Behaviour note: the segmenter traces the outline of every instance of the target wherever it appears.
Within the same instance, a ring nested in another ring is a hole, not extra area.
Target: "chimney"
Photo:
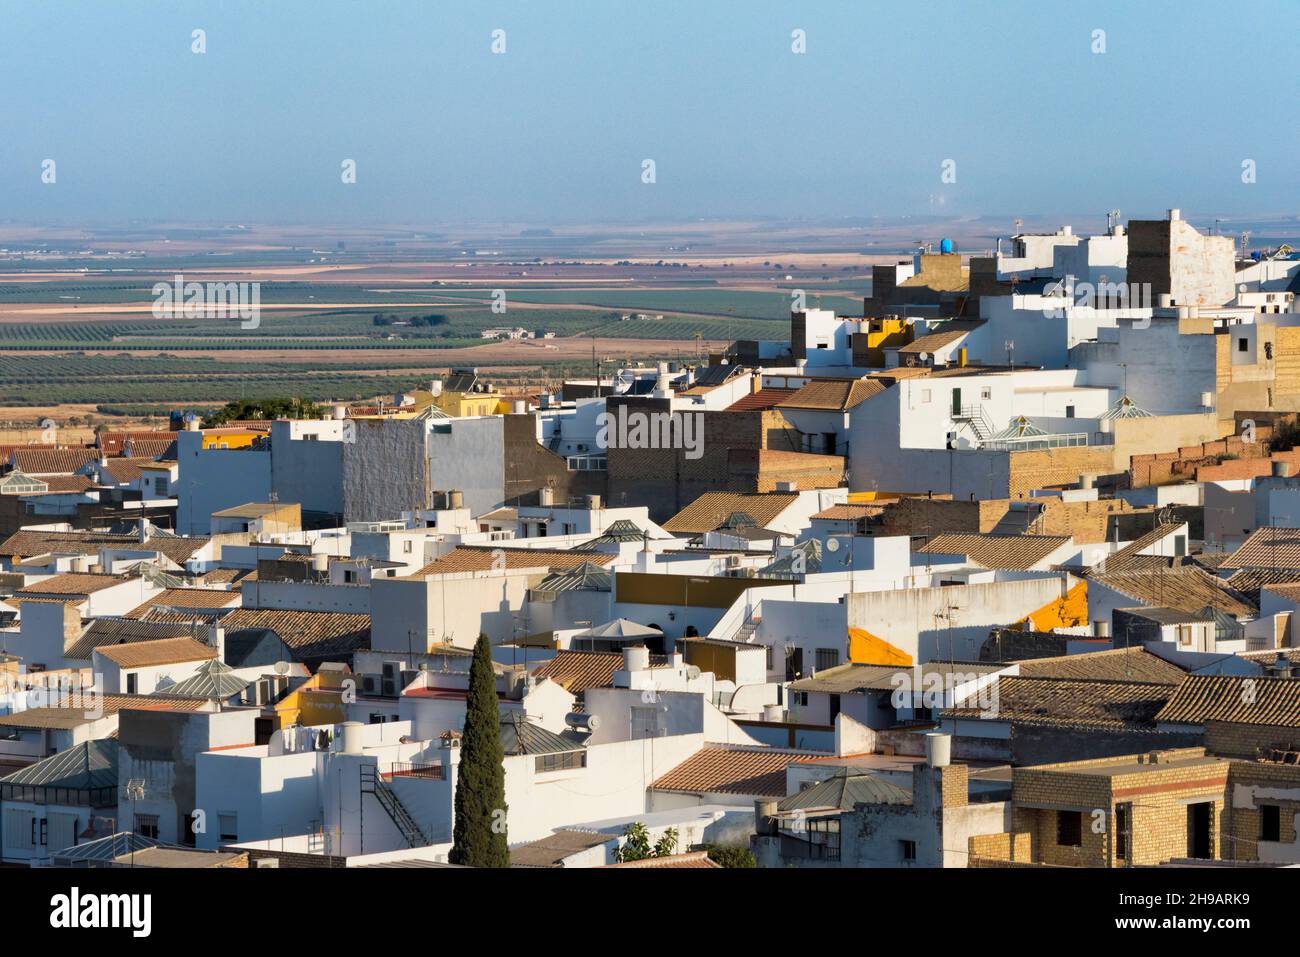
[[[139,521],[138,528],[138,542],[142,544],[147,542],[150,525],[148,518],[142,515]]]
[[[1181,210],[1178,208],[1170,208],[1168,211],[1168,218],[1170,222],[1181,220]]]
[[[224,663],[225,653],[225,641],[224,628],[219,624],[214,623],[208,627],[208,643],[216,649],[217,655],[217,660]]]
[[[951,736],[945,733],[934,732],[924,734],[926,751],[926,765],[933,768],[947,767],[951,761]]]
[[[1272,468],[1272,476],[1279,478],[1287,478],[1291,476],[1292,472],[1291,464],[1284,460],[1274,459],[1271,464]]]

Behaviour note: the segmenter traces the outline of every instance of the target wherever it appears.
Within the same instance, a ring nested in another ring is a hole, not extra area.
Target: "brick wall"
[[[1081,446],[1077,447],[1014,452],[1010,453],[1010,467],[1009,493],[1012,498],[1025,498],[1035,489],[1077,484],[1081,474],[1090,473],[1109,474],[1114,468],[1114,446]]]

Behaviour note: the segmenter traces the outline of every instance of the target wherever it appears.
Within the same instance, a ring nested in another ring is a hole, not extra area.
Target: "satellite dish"
[[[279,660],[274,665],[274,669],[277,674],[284,675],[289,671],[289,663],[283,660]]]
[[[926,352],[922,352],[919,354],[919,358],[922,363],[928,362],[930,358],[930,354]]]
[[[52,418],[46,417],[41,419],[39,424],[41,429],[47,430],[56,428],[56,422]]]
[[[827,550],[831,552],[839,551],[840,545],[838,538],[831,537],[827,539],[826,546]]]

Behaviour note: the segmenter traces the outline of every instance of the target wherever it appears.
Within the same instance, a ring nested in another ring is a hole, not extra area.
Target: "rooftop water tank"
[[[952,239],[945,238],[940,241],[940,252],[944,254],[949,254],[954,252],[954,245]]]

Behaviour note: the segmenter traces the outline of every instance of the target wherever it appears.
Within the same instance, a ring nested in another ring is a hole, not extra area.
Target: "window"
[[[11,848],[22,850],[30,850],[35,847],[34,830],[34,815],[30,811],[7,809],[4,812],[4,844]]]
[[[991,387],[981,387],[981,400],[991,400]]]
[[[230,812],[218,814],[220,841],[238,841],[237,822],[237,814]]]
[[[1067,405],[1065,408],[1065,418],[1076,418],[1076,406],[1072,405]]]
[[[900,840],[899,842],[901,859],[906,862],[915,862],[917,859],[917,846],[915,841],[909,840]]]
[[[1075,847],[1081,846],[1082,823],[1082,812],[1076,811],[1057,811],[1057,833],[1056,842],[1058,846]]]
[[[807,707],[808,703],[808,692],[794,692],[792,695],[792,703],[800,707]]]
[[[157,495],[166,495],[169,490],[169,477],[165,476],[159,476],[154,478],[154,490]]]
[[[157,815],[142,815],[135,816],[136,825],[135,831],[138,835],[157,840],[159,837],[159,819]]]
[[[136,694],[138,686],[138,677],[136,673],[132,672],[126,676],[126,690],[128,694]]]
[[[1193,627],[1190,625],[1181,625],[1178,627],[1179,635],[1179,646],[1188,646],[1192,644],[1193,638]]]
[[[1243,353],[1248,351],[1248,338],[1238,338],[1238,352],[1243,352]]]
[[[818,648],[816,651],[815,662],[816,670],[820,671],[836,667],[839,662],[839,653],[838,649],[830,648]]]
[[[1281,840],[1281,822],[1280,805],[1260,804],[1260,831],[1259,840],[1276,842]]]
[[[413,549],[413,542],[410,540],[405,540],[403,543],[403,553],[408,554],[412,553]]]
[[[583,750],[553,754],[538,755],[535,759],[535,773],[541,773],[562,770],[581,768],[586,766],[586,754]]]

